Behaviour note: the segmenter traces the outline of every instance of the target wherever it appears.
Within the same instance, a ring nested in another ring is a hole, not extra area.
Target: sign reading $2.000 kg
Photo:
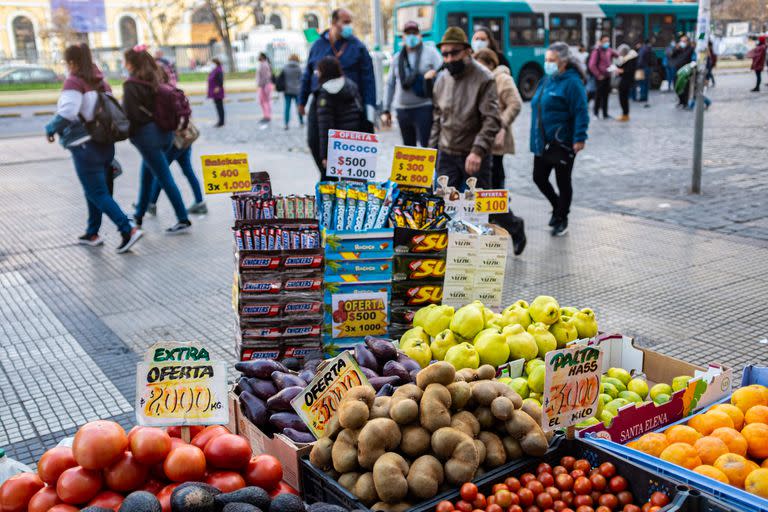
[[[142,426],[201,425],[228,424],[226,373],[226,363],[211,360],[209,352],[206,347],[199,343],[159,342],[149,348],[144,361],[137,363],[136,396],[136,413],[137,423]]]
[[[379,148],[379,140],[376,134],[351,131],[336,130],[330,129],[328,135],[328,147],[326,168],[328,176],[343,179],[357,179],[378,182],[386,181],[384,177],[378,176],[377,167]]]

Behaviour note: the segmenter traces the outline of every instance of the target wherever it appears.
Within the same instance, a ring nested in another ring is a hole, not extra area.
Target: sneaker
[[[205,202],[201,201],[202,202],[197,202],[193,204],[187,209],[188,213],[193,214],[207,214],[208,212],[207,206]]]
[[[156,204],[149,204],[147,208],[147,212],[149,215],[156,216],[157,214],[157,208]]]
[[[124,253],[131,249],[134,244],[143,236],[143,231],[137,227],[133,227],[130,232],[122,234],[122,242],[118,247],[116,252],[120,254]]]
[[[550,227],[554,227],[559,221],[559,218],[553,213],[551,216],[551,217],[548,224]]]
[[[557,225],[553,227],[552,232],[551,231],[552,236],[561,236],[565,235],[568,231],[568,221],[566,217],[565,219],[561,220]]]
[[[166,229],[166,234],[172,235],[175,234],[179,234],[187,232],[191,227],[191,221],[182,221],[184,222],[179,222],[170,228]]]
[[[78,241],[78,245],[84,245],[92,247],[96,247],[102,245],[103,245],[104,241],[98,234],[94,235],[86,235],[79,236]]]

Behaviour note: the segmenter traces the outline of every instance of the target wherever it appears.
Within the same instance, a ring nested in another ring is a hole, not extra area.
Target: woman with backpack
[[[89,123],[93,122],[97,104],[101,101],[100,93],[112,91],[98,68],[93,62],[89,47],[85,44],[69,46],[65,51],[64,57],[69,73],[65,81],[58,101],[56,115],[45,127],[49,142],[54,142],[54,136],[58,134],[60,143],[71,152],[76,172],[83,188],[88,206],[88,221],[85,234],[78,238],[78,244],[94,247],[104,244],[99,232],[103,212],[118,227],[122,240],[116,251],[124,254],[144,235],[141,230],[131,225],[130,220],[113,199],[108,182],[108,174],[112,174],[112,163],[115,152],[114,143],[95,142],[88,130]]]
[[[271,121],[271,117],[272,109],[271,98],[273,86],[273,78],[271,66],[268,56],[263,52],[259,54],[259,65],[257,73],[257,83],[259,90],[259,100],[263,115],[260,122],[265,128]]]
[[[168,197],[176,213],[177,223],[166,230],[166,234],[177,234],[187,231],[191,226],[180,192],[171,174],[166,155],[173,142],[173,130],[163,130],[160,125],[166,126],[170,121],[159,116],[160,110],[156,108],[158,102],[163,102],[163,115],[174,115],[167,108],[174,98],[165,96],[173,95],[176,90],[167,85],[161,86],[160,73],[154,59],[147,51],[145,46],[139,45],[125,52],[125,66],[130,76],[123,84],[123,105],[131,124],[130,141],[139,151],[143,159],[140,180],[139,196],[134,217],[135,223],[140,227],[149,203],[153,176],[158,181]]]

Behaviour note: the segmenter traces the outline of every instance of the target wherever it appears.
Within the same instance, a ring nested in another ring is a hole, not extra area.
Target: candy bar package
[[[451,218],[445,212],[444,198],[425,192],[401,191],[394,202],[390,216],[393,225],[397,228],[405,228],[428,231],[444,229]]]
[[[287,196],[267,197],[262,193],[245,192],[231,196],[234,219],[240,221],[273,220],[303,220],[316,218],[315,203],[315,197],[307,195],[301,196]]]
[[[288,224],[266,224],[264,225],[243,226],[233,228],[235,244],[238,251],[262,251],[266,252],[277,251],[294,251],[306,249],[316,249],[320,247],[320,235],[316,226],[309,224],[305,225],[301,224],[292,225]]]
[[[397,307],[415,308],[416,309],[432,304],[440,305],[443,297],[443,283],[427,283],[415,281],[402,281],[393,283],[391,305],[393,309]]]
[[[386,227],[392,206],[398,194],[398,189],[396,184],[392,182],[381,184],[369,183],[369,184],[345,182],[319,182],[316,187],[316,205],[318,217],[321,227],[330,231],[344,231],[361,232]]]
[[[245,297],[273,296],[285,292],[290,292],[292,297],[307,297],[314,293],[317,297],[322,289],[323,278],[316,271],[300,272],[302,271],[290,272],[273,272],[242,272],[238,280],[241,299]]]
[[[238,304],[240,316],[245,321],[259,321],[264,320],[273,321],[277,318],[288,316],[295,319],[304,318],[316,318],[322,316],[323,310],[323,303],[319,296],[313,298],[309,297],[305,298],[296,294],[273,297],[261,297],[241,300]]]
[[[440,256],[424,254],[410,254],[406,255],[397,255],[394,259],[394,264],[393,281],[405,281],[442,282],[445,275],[446,262],[444,256]]]

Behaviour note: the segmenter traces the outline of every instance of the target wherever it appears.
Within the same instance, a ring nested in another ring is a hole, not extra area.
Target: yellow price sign
[[[332,294],[332,335],[333,339],[363,337],[369,335],[375,336],[386,334],[388,325],[388,315],[387,308],[388,298],[386,292],[366,292],[368,293]]]
[[[206,155],[201,156],[203,175],[205,194],[212,194],[242,192],[251,190],[251,186],[250,173],[247,154],[243,153],[237,153],[233,154],[228,154]]]
[[[506,213],[509,208],[509,195],[508,190],[475,190],[475,213],[486,213],[490,214],[497,213]]]
[[[426,148],[420,148],[405,146],[395,146],[391,175],[391,180],[400,185],[425,188],[431,188],[434,180],[434,174],[437,157],[437,150]]]

